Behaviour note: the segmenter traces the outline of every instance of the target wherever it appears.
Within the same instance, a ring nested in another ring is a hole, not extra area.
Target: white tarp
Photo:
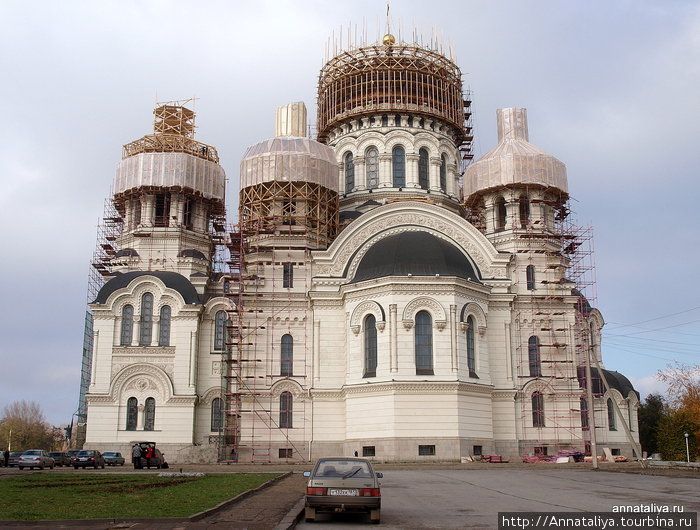
[[[186,153],[170,152],[157,152],[155,153],[142,153],[125,158],[118,164],[114,186],[114,193],[118,194],[126,191],[145,186],[190,188],[199,192],[206,198],[223,200],[225,196],[225,174],[223,168],[215,163]]]
[[[307,138],[295,137],[276,137],[251,146],[246,152],[240,166],[240,185],[241,189],[254,185],[272,181],[285,182],[308,182],[315,183],[337,192],[339,188],[339,180],[338,165],[333,150],[325,145]]]

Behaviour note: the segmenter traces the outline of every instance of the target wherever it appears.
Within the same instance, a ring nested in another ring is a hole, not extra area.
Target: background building
[[[471,102],[462,85],[460,68],[441,50],[400,42],[388,34],[379,44],[352,46],[329,60],[321,71],[318,88],[317,141],[308,138],[306,110],[302,102],[278,109],[276,136],[249,147],[241,162],[239,224],[227,239],[229,254],[225,275],[217,264],[223,229],[224,176],[214,148],[194,141],[194,114],[180,103],[157,107],[155,134],[126,146],[114,185],[115,230],[103,261],[95,260],[107,279],[93,302],[92,357],[89,368],[87,445],[100,448],[148,438],[165,447],[169,460],[300,461],[330,454],[359,454],[384,460],[458,459],[462,456],[495,453],[511,456],[585,449],[590,439],[591,409],[595,414],[599,443],[632,456],[623,425],[636,437],[637,394],[624,376],[593,366],[593,395],[585,392],[586,358],[601,364],[600,333],[604,321],[585,296],[585,232],[570,223],[565,164],[529,143],[525,109],[498,110],[498,146],[471,165]]]

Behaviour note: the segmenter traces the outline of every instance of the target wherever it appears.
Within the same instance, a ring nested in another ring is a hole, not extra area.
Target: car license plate
[[[358,489],[342,488],[329,488],[328,493],[332,496],[358,496]]]

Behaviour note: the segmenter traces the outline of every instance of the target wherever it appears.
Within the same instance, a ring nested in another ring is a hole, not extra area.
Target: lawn
[[[279,475],[279,473],[261,473],[217,474],[198,477],[160,477],[151,475],[55,474],[42,473],[23,476],[8,477],[0,480],[0,520],[35,520],[56,519],[185,517],[212,507],[245,491],[254,488]]]

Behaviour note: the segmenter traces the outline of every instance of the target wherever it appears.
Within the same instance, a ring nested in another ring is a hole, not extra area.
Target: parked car
[[[94,450],[82,450],[77,453],[77,455],[71,458],[71,464],[76,470],[80,467],[92,467],[96,470],[98,467],[105,468],[105,460],[100,451]]]
[[[305,504],[305,521],[315,521],[316,513],[323,512],[368,512],[372,523],[379,523],[381,503],[380,484],[378,479],[383,478],[383,474],[375,472],[370,461],[363,458],[334,457],[318,459],[312,472],[304,472],[304,476],[309,478],[306,489]]]
[[[155,467],[156,468],[167,468],[169,467],[162,453],[156,446],[155,442],[138,442],[138,444],[141,448],[141,453],[142,455],[138,460],[134,459],[134,468],[139,469]],[[151,452],[149,453],[149,447]],[[150,454],[150,457],[146,456]]]
[[[49,452],[49,455],[55,460],[55,465],[60,467],[67,466],[71,465],[70,456],[65,452]]]
[[[31,450],[27,450],[21,454],[17,462],[17,466],[21,471],[25,466],[31,469],[35,467],[43,469],[46,467],[53,469],[55,465],[54,459],[44,450],[35,449]]]
[[[102,452],[106,465],[114,466],[118,465],[122,466],[125,464],[125,460],[120,452],[115,452],[110,451],[106,452]]]
[[[8,464],[9,467],[17,467],[19,458],[22,454],[23,452],[21,451],[19,452],[11,452],[9,457]]]

